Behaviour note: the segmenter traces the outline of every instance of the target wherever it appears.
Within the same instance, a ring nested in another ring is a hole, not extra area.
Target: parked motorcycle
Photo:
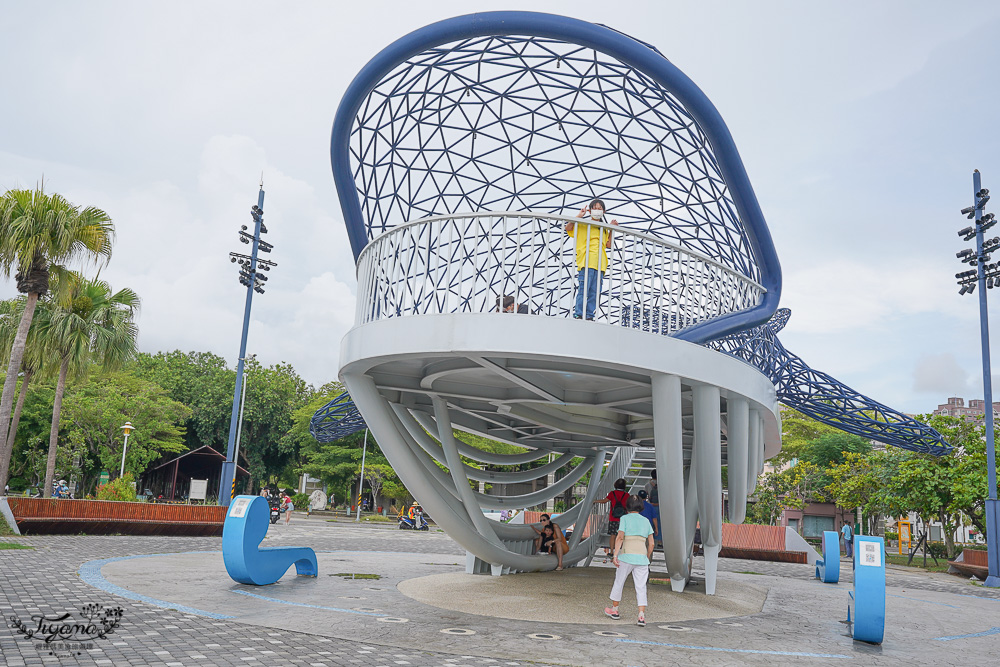
[[[276,524],[280,518],[281,514],[284,510],[277,504],[269,501],[270,515],[270,524]]]
[[[399,516],[399,529],[404,530],[415,530],[428,531],[429,527],[426,521],[424,521],[422,513],[418,511],[415,514],[415,521],[410,519],[405,515]]]

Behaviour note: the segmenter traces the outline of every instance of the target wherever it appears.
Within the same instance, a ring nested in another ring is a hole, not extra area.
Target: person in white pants
[[[613,552],[613,562],[617,569],[615,580],[610,596],[613,606],[605,608],[605,614],[615,620],[620,619],[619,606],[626,580],[631,573],[636,593],[638,612],[637,626],[645,626],[645,613],[647,605],[646,587],[655,540],[652,527],[648,519],[639,513],[645,505],[637,496],[629,496],[626,504],[627,514],[621,518]]]

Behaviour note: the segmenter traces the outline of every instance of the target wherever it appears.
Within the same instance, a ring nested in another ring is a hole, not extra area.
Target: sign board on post
[[[207,496],[207,490],[208,480],[204,479],[200,480],[196,479],[191,479],[190,484],[189,498],[192,500],[205,500]]]

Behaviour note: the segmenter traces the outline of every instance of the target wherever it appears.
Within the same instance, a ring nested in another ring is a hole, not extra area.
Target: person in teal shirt
[[[636,496],[629,496],[626,504],[627,514],[621,518],[613,552],[613,562],[617,569],[615,580],[610,596],[613,606],[605,608],[605,614],[615,620],[620,619],[619,606],[626,579],[631,573],[636,593],[638,609],[637,625],[645,627],[645,613],[647,605],[647,594],[646,587],[649,571],[649,567],[654,547],[654,536],[653,529],[648,519],[640,514],[644,507],[644,502]]]

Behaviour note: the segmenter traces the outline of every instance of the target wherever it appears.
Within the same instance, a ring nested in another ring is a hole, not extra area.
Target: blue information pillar
[[[855,640],[881,645],[884,637],[886,597],[886,575],[884,543],[882,538],[862,535],[856,535],[854,541],[854,590],[849,593],[848,612],[848,621],[852,623],[852,635]]]
[[[826,583],[838,583],[840,576],[840,554],[839,533],[835,531],[824,531],[822,546],[823,558],[816,561],[815,577]]]

